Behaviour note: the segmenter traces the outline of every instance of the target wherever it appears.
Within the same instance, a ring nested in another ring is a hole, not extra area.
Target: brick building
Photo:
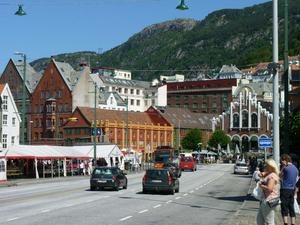
[[[22,111],[22,103],[23,85],[24,65],[24,61],[15,61],[10,59],[3,72],[0,79],[0,83],[7,83],[9,86],[19,113],[21,117]],[[24,135],[25,139],[25,143],[31,143],[31,135],[30,128],[32,119],[31,116],[32,94],[37,84],[42,76],[42,74],[37,72],[28,64],[26,64],[26,77],[25,88],[26,86],[25,95],[26,100],[25,131]]]
[[[211,80],[193,81],[170,83],[167,84],[167,90],[168,106],[176,107],[189,108],[192,112],[209,113],[215,113],[219,114],[225,111],[229,106],[232,99],[232,87],[238,85],[238,79],[223,79],[221,80]]]
[[[233,95],[233,100],[230,104],[230,107],[228,111],[221,114],[217,117],[213,118],[213,130],[218,129],[222,129],[231,139],[232,144],[231,149],[235,149],[237,144],[241,152],[256,151],[258,150],[258,139],[262,137],[269,138],[272,136],[272,123],[273,117],[272,113],[262,106],[263,105],[257,98],[256,94],[251,87],[243,86],[242,88],[238,88]]]
[[[146,112],[130,112],[113,110],[97,109],[96,111],[97,143],[102,142],[117,144],[121,149],[126,147],[126,130],[127,126],[126,122],[127,114],[128,112],[128,147],[141,152],[145,149],[148,144],[150,145],[151,151],[154,151],[157,146],[164,145],[169,145],[173,146],[173,126],[158,113],[154,108],[150,107]],[[64,138],[67,144],[74,144],[80,142],[93,142],[94,108],[82,107],[77,107],[74,111],[72,115],[73,120],[67,122],[64,127]]]

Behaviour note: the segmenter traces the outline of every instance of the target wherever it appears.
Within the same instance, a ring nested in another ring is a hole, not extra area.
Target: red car
[[[185,156],[180,158],[179,167],[182,170],[186,170],[186,169],[194,171],[198,170],[197,169],[197,163],[195,159],[191,156]]]

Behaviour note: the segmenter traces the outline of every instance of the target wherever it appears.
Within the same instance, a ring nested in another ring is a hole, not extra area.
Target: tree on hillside
[[[209,141],[208,143],[210,147],[218,148],[218,144],[219,144],[224,147],[228,144],[230,143],[230,139],[225,133],[223,130],[216,130],[212,135],[212,136]]]
[[[288,139],[289,145],[289,149],[290,153],[300,153],[300,107],[289,114],[289,122],[288,120],[289,128],[289,141]],[[280,125],[280,129],[281,133],[280,136],[281,142],[280,142],[282,147],[283,147],[284,139],[284,119],[282,119]],[[284,150],[283,148],[281,152],[285,152],[285,148]]]
[[[195,128],[190,130],[189,130],[185,137],[183,139],[181,143],[183,148],[188,149],[193,149],[193,150],[197,149],[198,145],[198,143],[201,143],[202,139],[201,131],[199,129]]]

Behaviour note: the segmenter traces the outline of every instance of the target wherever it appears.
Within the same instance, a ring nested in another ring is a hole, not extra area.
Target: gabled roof
[[[157,113],[157,116],[153,117],[153,113],[141,112],[130,112],[132,111],[128,112],[128,119],[129,123],[140,124],[146,124],[150,125],[151,124],[156,125],[161,124],[159,125],[164,126],[164,124],[171,125],[168,122]],[[108,120],[112,122],[116,121],[120,123],[121,122],[126,121],[126,111],[109,110],[105,109],[96,109],[96,116],[97,120]],[[94,110],[93,108],[83,107],[77,107],[75,111],[79,110],[82,116],[91,124],[94,119]]]
[[[56,62],[53,58],[52,60],[62,77],[68,87],[70,91],[72,91],[76,84],[81,73],[81,71],[76,71],[72,68],[70,64],[62,62]]]
[[[5,87],[5,84],[0,84],[0,95],[2,93]]]
[[[189,110],[184,108],[174,107],[167,107],[159,111],[162,116],[170,123],[174,125],[174,127],[186,128],[189,129],[194,128],[198,128],[202,130],[210,130],[212,129],[212,125],[211,120],[215,115],[216,114],[200,113],[196,113],[192,112]]]
[[[112,94],[113,96],[114,97],[116,101],[118,106],[126,106],[126,104],[117,92],[100,92],[100,104],[106,104],[107,102],[107,101]]]
[[[27,89],[29,92],[29,93],[33,93],[33,92],[42,76],[42,73],[40,72],[36,72],[33,67],[26,63],[26,80],[25,84]],[[22,61],[17,61],[11,60],[12,62],[15,66],[21,79],[23,80],[24,62]]]

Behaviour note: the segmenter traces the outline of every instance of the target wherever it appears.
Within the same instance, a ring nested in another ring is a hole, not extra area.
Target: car
[[[194,171],[198,170],[197,169],[197,163],[195,159],[191,156],[184,156],[180,158],[179,167],[182,170],[186,170],[186,169]]]
[[[179,181],[178,177],[174,175],[172,169],[168,168],[155,168],[153,169],[147,169],[143,178],[143,183],[142,181],[143,189],[143,193],[147,193],[151,191],[164,192],[166,192],[173,195],[175,192],[179,192]]]
[[[244,162],[237,162],[234,167],[234,174],[249,174],[249,169],[248,165]]]
[[[101,190],[105,188],[110,188],[116,191],[118,191],[121,186],[123,189],[127,189],[128,181],[126,174],[120,168],[116,167],[96,167],[93,171],[90,178],[90,190],[95,191],[93,190],[99,189]]]

